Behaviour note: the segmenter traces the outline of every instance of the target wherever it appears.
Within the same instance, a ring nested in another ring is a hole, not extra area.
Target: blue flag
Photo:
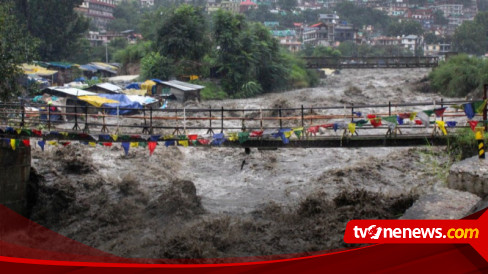
[[[466,115],[469,119],[472,119],[475,115],[473,107],[474,106],[470,103],[468,103],[463,105],[464,111]]]
[[[130,146],[130,142],[122,142],[122,146],[125,152],[126,157],[127,156],[129,151]]]
[[[43,152],[44,151],[45,141],[44,140],[40,140],[39,142],[38,140],[38,144],[41,148]]]

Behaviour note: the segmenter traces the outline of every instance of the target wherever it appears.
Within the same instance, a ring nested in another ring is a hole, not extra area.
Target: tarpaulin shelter
[[[154,95],[156,86],[156,82],[155,82],[151,80],[147,80],[141,84],[141,90],[146,90],[148,95]]]
[[[129,99],[129,97],[123,94],[98,94],[98,96],[114,100],[120,102],[116,104],[114,103],[110,103],[104,104],[104,107],[108,107],[113,109],[110,109],[106,110],[107,113],[113,115],[117,115],[117,107],[119,107],[119,114],[122,115],[128,115],[133,113],[137,111],[137,109],[142,109],[142,105],[138,102],[135,102]],[[122,109],[124,108],[131,108],[129,109]]]
[[[97,107],[101,107],[105,104],[118,104],[119,102],[119,101],[98,96],[94,95],[90,95],[92,96],[79,96],[78,99],[82,100],[92,105]]]

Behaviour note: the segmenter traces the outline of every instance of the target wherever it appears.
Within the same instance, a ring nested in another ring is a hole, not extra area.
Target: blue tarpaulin
[[[119,107],[120,111],[119,115],[124,115],[131,114],[137,110],[123,110],[123,108],[140,109],[142,109],[142,105],[140,103],[132,101],[125,95],[123,94],[98,94],[98,96],[105,98],[114,100],[119,101],[119,104],[115,103],[105,104],[102,105],[105,107],[109,107],[114,109],[110,109],[106,110],[107,113],[111,115],[117,115],[117,106]]]
[[[88,64],[86,65],[81,65],[80,68],[81,70],[93,72],[94,73],[98,71],[98,67],[97,67],[93,65]]]
[[[125,89],[133,89],[140,90],[141,88],[141,83],[135,82],[133,83],[132,83],[126,86]]]

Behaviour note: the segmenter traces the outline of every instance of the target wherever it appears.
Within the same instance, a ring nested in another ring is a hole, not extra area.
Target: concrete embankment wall
[[[18,147],[15,151],[8,145],[4,142],[0,142],[0,203],[17,212],[24,215],[26,214],[27,206],[27,187],[30,175],[31,161],[31,152],[30,147]]]

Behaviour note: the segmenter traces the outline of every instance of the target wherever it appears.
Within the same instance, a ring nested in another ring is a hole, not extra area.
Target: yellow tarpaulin
[[[110,103],[118,103],[120,102],[115,100],[104,98],[99,96],[93,95],[88,95],[86,96],[78,96],[78,99],[82,100],[92,105],[97,107],[101,107],[103,104]]]
[[[154,85],[155,87],[156,83],[154,81],[148,80],[146,81],[145,82],[141,84],[141,90],[144,90],[148,92],[146,93],[152,94],[152,89]]]
[[[22,64],[22,67],[24,74],[35,74],[37,75],[46,77],[47,76],[51,76],[59,72],[55,70],[49,70],[40,66],[35,65],[31,65],[27,64],[23,63],[25,64]]]

